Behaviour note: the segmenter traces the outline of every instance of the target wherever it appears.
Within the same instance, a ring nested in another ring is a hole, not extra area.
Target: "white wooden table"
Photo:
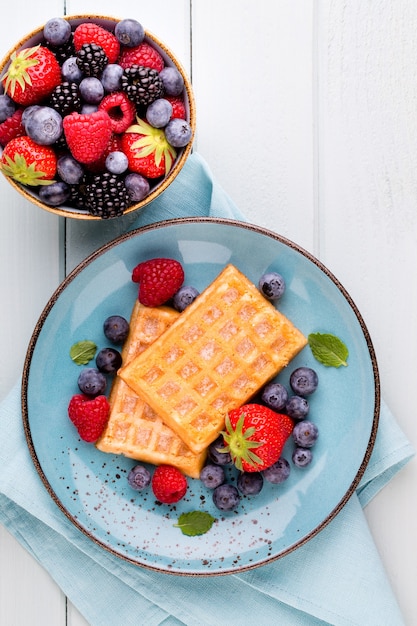
[[[250,221],[273,230],[293,240],[320,258],[346,287],[365,319],[378,356],[383,394],[412,443],[417,444],[415,389],[417,334],[417,74],[417,4],[412,0],[257,0],[156,0],[139,2],[78,0],[16,0],[3,6],[0,27],[0,54],[1,58],[19,37],[65,10],[68,15],[91,13],[136,18],[174,50],[191,75],[197,103],[198,129],[195,147],[209,163],[216,177]],[[91,249],[91,228],[61,219],[26,203],[0,176],[0,271],[2,364],[0,374],[0,399],[4,397],[21,371],[28,341],[38,316],[55,288],[85,249]],[[417,534],[415,529],[417,466],[413,460],[365,510],[372,532],[408,626],[416,624]],[[50,578],[4,529],[0,529],[0,625],[82,626],[86,623]]]

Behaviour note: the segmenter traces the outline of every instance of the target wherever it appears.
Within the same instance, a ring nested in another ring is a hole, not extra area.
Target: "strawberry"
[[[152,179],[161,177],[168,174],[176,157],[176,151],[167,141],[163,129],[154,128],[142,119],[137,118],[137,124],[130,126],[122,136],[122,150],[127,156],[130,170]]]
[[[19,136],[25,135],[26,133],[25,129],[22,123],[23,108],[17,108],[14,112],[10,117],[0,124],[0,143],[3,147],[12,139]]]
[[[57,158],[55,152],[51,146],[41,146],[34,142],[30,137],[23,135],[11,139],[6,145],[1,156],[0,165],[2,171],[5,175],[10,177],[22,184],[34,186],[51,184],[57,169]]]
[[[145,306],[153,307],[161,305],[165,303],[176,293],[183,283],[184,279],[184,271],[181,264],[177,261],[173,259],[163,258],[154,258],[138,264],[132,271],[132,282],[140,283],[138,299]]]
[[[284,446],[293,429],[293,422],[287,415],[278,413],[267,407],[259,404],[247,404],[229,412],[226,418],[226,430],[222,433],[225,444],[222,452],[229,452],[235,465],[240,471],[251,472],[259,472],[273,465],[280,457]]]
[[[101,101],[98,108],[107,112],[111,120],[112,131],[119,134],[123,133],[131,125],[135,118],[136,109],[134,103],[128,99],[127,95],[123,92],[114,92],[104,97]]]
[[[148,67],[156,70],[159,72],[163,69],[165,64],[162,56],[158,51],[146,42],[143,42],[136,47],[123,49],[120,55],[119,61],[119,65],[124,69],[133,65]]]
[[[187,489],[187,479],[177,468],[167,465],[160,465],[154,471],[151,484],[153,492],[158,501],[165,504],[169,504],[176,503],[184,497]]]
[[[68,414],[71,421],[76,428],[81,439],[90,443],[94,443],[100,436],[107,423],[110,409],[110,406],[106,396],[102,395],[92,398],[84,394],[73,395],[68,406]]]
[[[10,59],[10,64],[2,79],[6,94],[10,96],[16,103],[27,106],[40,103],[45,98],[51,94],[54,89],[61,81],[61,69],[53,53],[47,48],[38,44],[37,46],[13,52]]]
[[[66,140],[70,151],[75,159],[81,163],[86,164],[92,163],[100,158],[106,149],[112,136],[111,121],[107,112],[98,110],[90,114],[82,114],[74,112],[64,117],[63,122],[63,127]]]
[[[90,22],[85,22],[76,27],[74,33],[73,40],[76,53],[80,50],[84,44],[94,43],[102,48],[108,59],[109,63],[115,63],[119,57],[120,49],[120,43],[114,34],[94,23]]]
[[[164,96],[164,98],[170,102],[172,106],[173,110],[172,112],[171,119],[175,118],[186,119],[186,111],[184,102],[182,98],[177,96]]]

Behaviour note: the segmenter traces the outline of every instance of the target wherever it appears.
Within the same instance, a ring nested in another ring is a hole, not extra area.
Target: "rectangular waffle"
[[[206,453],[194,454],[183,442],[162,420],[157,413],[120,378],[115,376],[109,397],[111,409],[108,423],[102,435],[96,444],[97,448],[104,452],[124,455],[139,461],[151,463],[156,465],[163,464],[173,465],[191,477],[198,478],[206,457]],[[174,310],[167,307],[152,308],[144,307],[137,300],[132,311],[129,334],[122,351],[123,363],[128,363],[152,344],[175,320],[179,314]]]
[[[228,265],[221,273],[147,350],[119,370],[120,377],[160,415],[165,423],[171,427],[191,450],[198,453],[205,449],[223,430],[226,412],[243,404],[282,369],[308,343],[303,334],[259,292],[257,288],[234,265]]]

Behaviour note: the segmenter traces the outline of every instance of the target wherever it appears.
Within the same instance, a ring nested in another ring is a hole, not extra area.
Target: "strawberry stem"
[[[226,416],[225,424],[226,430],[221,433],[226,445],[219,451],[224,452],[229,452],[237,469],[243,471],[242,461],[244,461],[249,465],[254,466],[258,464],[262,464],[261,458],[252,451],[264,443],[252,440],[249,438],[255,434],[255,427],[250,427],[244,430],[245,415],[243,411],[237,422],[235,428],[232,426],[229,415]]]

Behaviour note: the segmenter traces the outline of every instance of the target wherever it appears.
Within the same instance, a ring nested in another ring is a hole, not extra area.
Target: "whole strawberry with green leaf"
[[[277,462],[281,455],[285,444],[293,429],[293,422],[287,415],[278,413],[263,405],[253,403],[244,405],[229,412],[226,418],[225,429],[222,433],[225,445],[220,451],[230,454],[235,465],[240,471],[251,472],[260,472]]]
[[[54,150],[49,146],[41,146],[34,142],[30,137],[24,135],[12,139],[7,143],[3,151],[0,162],[0,168],[5,175],[24,185],[34,186],[51,184],[57,172],[57,157]]]
[[[11,56],[9,66],[2,79],[5,91],[16,103],[26,106],[39,103],[51,94],[55,87],[59,85],[61,81],[61,69],[57,60],[53,53],[47,47],[40,45],[13,52]]]
[[[122,136],[122,149],[128,159],[129,167],[130,171],[138,173],[147,178],[153,179],[161,177],[168,174],[176,157],[176,150],[168,143],[163,129],[155,128],[143,120],[138,117],[137,124],[130,126]]]

